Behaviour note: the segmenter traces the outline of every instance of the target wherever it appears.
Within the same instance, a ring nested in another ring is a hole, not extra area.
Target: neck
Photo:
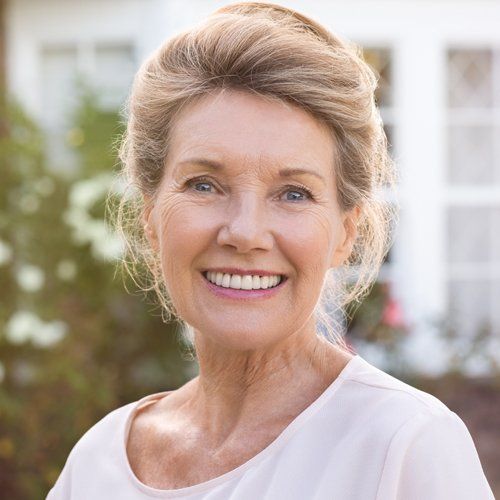
[[[248,351],[237,351],[225,349],[213,344],[196,331],[195,341],[200,369],[199,375],[194,381],[192,395],[190,402],[199,424],[204,427],[207,434],[213,437],[213,442],[223,442],[231,434],[270,423],[287,415],[294,414],[302,406],[306,407],[330,385],[347,362],[352,356],[317,335],[313,324],[289,336],[279,343],[263,349]]]

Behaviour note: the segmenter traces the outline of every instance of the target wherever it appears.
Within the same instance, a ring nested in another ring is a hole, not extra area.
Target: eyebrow
[[[192,158],[179,162],[178,165],[181,166],[191,164],[195,164],[203,166],[212,170],[219,171],[224,171],[224,165],[220,162],[208,159],[202,158]],[[315,177],[319,179],[326,185],[326,180],[322,175],[315,171],[301,168],[293,168],[287,167],[279,170],[280,177],[290,177],[294,175],[310,175]]]

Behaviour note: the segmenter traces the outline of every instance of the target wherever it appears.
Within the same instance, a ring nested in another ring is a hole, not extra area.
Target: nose
[[[246,253],[254,249],[261,249],[270,250],[273,245],[273,237],[269,229],[270,220],[266,210],[264,202],[255,194],[251,193],[240,193],[240,195],[232,198],[226,213],[225,222],[218,233],[217,242],[220,246],[229,245],[236,249],[237,253]]]

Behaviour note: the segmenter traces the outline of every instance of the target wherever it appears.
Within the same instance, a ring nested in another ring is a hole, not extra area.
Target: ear
[[[154,221],[154,210],[153,212],[154,204],[149,197],[144,197],[145,204],[142,215],[142,221],[145,235],[152,249],[156,252],[159,248],[158,238]]]
[[[357,226],[358,220],[361,214],[361,209],[359,206],[355,206],[350,210],[342,214],[342,222],[340,227],[341,232],[337,246],[334,251],[331,262],[331,267],[336,268],[344,264],[351,254],[357,235]]]

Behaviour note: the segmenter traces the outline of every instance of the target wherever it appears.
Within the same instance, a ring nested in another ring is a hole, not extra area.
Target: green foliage
[[[98,100],[98,95],[82,85],[80,105],[73,114],[74,127],[69,130],[67,135],[68,141],[78,153],[80,160],[80,174],[81,178],[91,177],[106,172],[110,172],[119,166],[114,146],[124,130],[123,124],[119,122],[118,114],[114,111],[99,109],[95,104]]]
[[[379,282],[374,285],[369,294],[358,308],[351,307],[350,316],[352,317],[347,338],[360,353],[382,358],[385,370],[415,386],[419,385],[423,374],[411,367],[413,353],[406,343],[414,341],[417,334],[404,320],[399,304],[393,297],[388,283]],[[498,362],[498,340],[493,326],[487,323],[468,335],[459,332],[456,322],[452,316],[442,319],[427,322],[428,327],[435,335],[434,344],[429,347],[429,356],[433,356],[432,348],[445,351],[443,362],[443,377],[462,380],[470,377],[470,367],[479,366],[485,372],[492,383],[498,384],[500,380],[500,366]],[[375,358],[374,363],[379,364]]]
[[[0,166],[2,174],[0,189],[0,377],[0,461],[0,489],[3,497],[11,499],[43,498],[55,481],[71,449],[86,430],[111,410],[151,393],[176,388],[187,380],[191,364],[181,359],[174,325],[162,324],[159,311],[152,308],[151,302],[126,293],[122,280],[115,276],[117,241],[106,230],[103,222],[105,199],[117,162],[113,146],[122,130],[117,113],[100,110],[93,95],[85,92],[74,116],[74,125],[66,135],[78,160],[78,174],[75,179],[49,168],[42,133],[15,102],[11,102],[1,112],[7,128],[0,137]],[[131,291],[135,287],[126,282]]]
[[[459,378],[463,375],[464,367],[468,363],[478,364],[486,367],[492,381],[498,385],[500,384],[500,365],[498,362],[498,351],[499,343],[495,329],[490,323],[485,322],[475,331],[471,335],[465,336],[459,333],[457,326],[452,317],[446,321],[442,321],[438,326],[440,332],[443,339],[448,347],[449,353],[448,371],[447,376],[451,378]]]
[[[408,326],[404,322],[400,306],[391,293],[389,283],[376,282],[363,302],[355,309],[353,304],[348,314],[352,319],[349,325],[348,339],[352,342],[353,346],[363,354],[365,349],[375,348],[384,356],[387,371],[400,378],[406,377],[404,355],[402,349],[403,344],[409,332]]]

